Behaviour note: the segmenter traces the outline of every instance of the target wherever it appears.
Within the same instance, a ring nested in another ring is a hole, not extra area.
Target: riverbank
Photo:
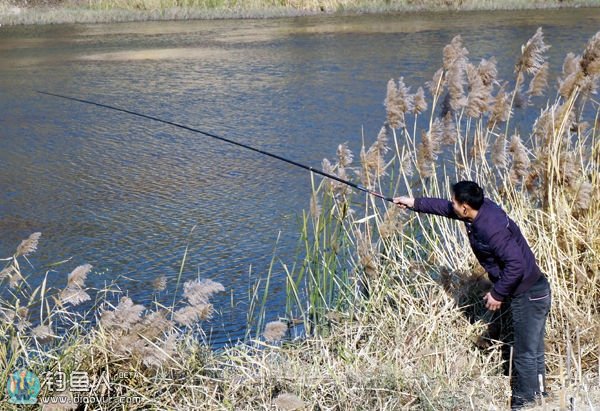
[[[346,15],[372,13],[381,13],[492,10],[520,10],[589,7],[600,7],[600,0],[548,0],[540,1],[512,0],[380,0],[369,1],[365,0],[254,0],[245,2],[237,0],[137,0],[133,1],[115,0],[90,0],[85,2],[52,0],[32,1],[14,1],[0,0],[0,25],[60,24],[65,23],[108,23],[140,21],[257,18],[268,18],[331,14]]]

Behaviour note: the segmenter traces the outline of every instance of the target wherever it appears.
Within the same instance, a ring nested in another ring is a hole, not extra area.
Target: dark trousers
[[[542,394],[542,388],[540,382],[540,375],[545,389],[544,337],[546,320],[551,307],[551,292],[549,284],[545,276],[542,276],[530,289],[523,293],[513,297],[510,303],[510,313],[512,317],[513,375],[511,382],[512,394],[512,408],[517,409],[527,403],[534,401],[536,397]]]
[[[540,374],[545,391],[545,374],[544,343],[545,325],[551,303],[551,292],[547,279],[543,275],[529,290],[517,296],[505,299],[501,306],[500,310],[493,312],[489,320],[487,338],[503,342],[502,349],[503,367],[505,375],[509,375],[511,367],[512,408],[517,409],[526,404],[535,400],[536,396],[541,395]],[[513,351],[512,368],[510,360],[511,347]]]

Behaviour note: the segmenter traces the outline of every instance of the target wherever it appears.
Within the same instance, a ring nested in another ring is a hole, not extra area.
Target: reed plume
[[[381,128],[375,141],[366,152],[363,145],[360,155],[361,163],[360,176],[362,184],[371,188],[378,178],[386,174],[386,165],[384,157],[389,150],[388,142],[389,140],[387,136],[386,128],[385,126]]]
[[[600,75],[600,30],[588,41],[580,62],[580,66],[585,76],[596,76]]]
[[[428,87],[430,91],[433,96],[439,96],[442,92],[445,86],[444,69],[440,67],[434,74],[431,81],[426,82],[426,87]]]
[[[92,267],[90,264],[85,264],[75,268],[68,276],[68,281],[67,286],[70,286],[83,288],[85,285],[85,281],[89,272]]]
[[[579,166],[574,153],[570,151],[562,151],[560,157],[560,174],[559,176],[561,184],[573,193],[577,190],[579,183],[581,175],[581,170]]]
[[[136,335],[142,336],[150,340],[154,340],[161,337],[173,329],[174,323],[167,319],[167,311],[163,309],[151,312],[146,315],[130,329],[130,333]]]
[[[153,289],[158,292],[161,292],[165,290],[167,286],[167,279],[165,275],[161,275],[153,279],[152,284]]]
[[[141,321],[141,315],[145,308],[143,305],[135,304],[133,302],[129,297],[122,297],[119,303],[114,310],[105,310],[100,315],[100,322],[105,329],[121,329],[127,331],[135,324]]]
[[[460,35],[457,35],[451,40],[450,44],[446,45],[443,49],[443,66],[446,71],[449,71],[455,65],[457,61],[465,62],[466,58],[468,54],[468,50],[462,46],[462,39]]]
[[[559,88],[559,92],[562,97],[566,99],[571,95],[582,75],[580,67],[581,56],[577,56],[573,53],[568,53],[564,59],[562,73],[562,77],[558,79]]]
[[[200,279],[195,281],[188,281],[184,283],[184,290],[183,295],[191,305],[206,304],[208,303],[210,298],[216,293],[226,291],[223,285],[210,279]]]
[[[203,304],[199,305],[193,306],[188,305],[181,308],[174,313],[173,317],[174,321],[181,325],[190,327],[194,324],[208,319],[212,316],[213,308],[211,304]]]
[[[561,137],[565,138],[569,136],[569,131],[572,129],[576,129],[576,118],[575,113],[568,103],[553,106],[554,116],[554,130],[558,131],[553,134],[553,138]],[[558,133],[559,130],[562,130],[562,133]]]
[[[464,94],[465,78],[468,50],[462,46],[462,37],[459,35],[453,38],[450,44],[446,45],[443,50],[443,65],[446,72],[446,80],[450,97],[450,106],[455,112],[466,106],[467,100]]]
[[[467,99],[464,94],[465,78],[465,68],[461,66],[455,66],[447,73],[448,79],[448,87],[450,99],[450,105],[453,111],[458,111],[464,107],[467,103]]]
[[[266,324],[263,334],[264,337],[267,341],[274,342],[280,341],[285,335],[288,328],[286,324],[280,321],[273,321]]]
[[[444,128],[445,126],[443,122],[446,119],[441,120],[437,117],[432,123],[429,131],[429,135],[431,142],[432,148],[434,153],[437,153],[441,152],[441,146],[446,143],[445,138],[445,132]],[[451,119],[452,119],[451,113],[446,115]]]
[[[335,170],[333,166],[330,161],[326,158],[323,158],[321,167],[324,173],[332,175],[335,175]],[[330,179],[326,177],[323,181],[323,183],[324,187],[327,192],[331,192],[333,189],[335,180]]]
[[[178,323],[185,326],[191,326],[200,321],[210,318],[213,312],[213,306],[209,303],[209,299],[216,293],[225,291],[223,285],[210,279],[200,279],[184,282],[184,290],[183,295],[189,304],[174,312],[173,319]]]
[[[78,287],[66,287],[60,294],[60,299],[63,304],[70,304],[74,306],[78,305],[86,301],[92,300],[91,298],[85,290]]]
[[[447,113],[443,118],[441,125],[442,127],[442,143],[445,145],[454,145],[458,138],[458,133],[457,126],[455,122],[451,113]],[[440,134],[432,132],[430,135],[432,138],[432,146],[435,154],[438,154],[439,150],[439,144],[436,143],[440,141],[433,139]]]
[[[16,311],[11,309],[0,308],[0,317],[4,322],[11,323],[14,321],[16,315]]]
[[[145,341],[143,346],[137,348],[133,353],[133,354],[142,359],[143,364],[149,367],[157,368],[163,365],[170,360],[179,356],[177,348],[177,335],[173,333],[168,336],[164,341],[151,344]]]
[[[532,79],[529,86],[528,93],[533,96],[542,96],[548,86],[548,81],[549,65],[546,61],[535,74]]]
[[[600,75],[590,75],[584,76],[580,79],[579,85],[581,89],[581,94],[586,97],[588,97],[591,95],[596,95],[598,92],[598,80],[600,77]]]
[[[490,128],[501,122],[506,122],[509,117],[511,113],[510,99],[505,90],[506,83],[500,87],[495,97],[491,112],[489,123]]]
[[[283,393],[278,395],[276,399],[274,400],[274,404],[280,409],[287,411],[294,411],[302,409],[305,407],[305,403],[297,396],[293,394],[287,393]]]
[[[540,163],[537,158],[535,163],[525,180],[525,186],[528,192],[532,194],[534,198],[541,199],[543,195],[541,188],[541,177],[543,173],[540,170]]]
[[[539,27],[534,35],[528,40],[526,44],[522,46],[521,55],[515,67],[515,73],[525,73],[533,75],[539,70],[545,62],[545,58],[544,53],[551,47],[545,44],[543,32],[541,27]]]
[[[565,57],[562,68],[562,72],[565,77],[572,74],[578,72],[580,63],[581,59],[581,56],[577,56],[573,53],[569,52]]]
[[[347,185],[340,182],[332,179],[326,178],[323,182],[326,192],[333,192],[334,197],[338,197],[344,195],[348,189]],[[331,175],[335,175],[342,179],[347,180],[345,168],[341,166],[341,163],[338,163],[337,168],[337,173],[335,168],[327,158],[322,159],[322,170],[326,173]],[[350,156],[350,163],[353,157],[352,153],[346,148],[347,152],[343,156]]]
[[[52,341],[56,336],[52,330],[49,325],[39,325],[32,330],[32,334],[40,344],[46,344]]]
[[[389,79],[387,86],[387,90],[386,97],[384,101],[384,105],[386,109],[387,121],[390,127],[397,129],[404,126],[404,114],[401,110],[397,100],[398,100],[398,93],[396,85],[394,79]]]
[[[348,142],[345,142],[339,145],[338,145],[336,153],[338,161],[337,162],[337,176],[343,180],[348,180],[348,175],[346,169],[351,165],[354,160],[354,155],[348,147]],[[330,180],[330,184],[334,191],[334,195],[337,197],[343,197],[349,190],[347,185],[338,181]]]
[[[473,65],[469,63],[466,67],[467,79],[469,87],[469,92],[467,96],[466,113],[469,117],[478,118],[488,110],[490,95],[490,88],[485,86],[483,79],[480,74],[480,71]]]
[[[433,146],[431,141],[430,134],[422,130],[421,137],[421,141],[418,146],[417,151],[417,168],[421,176],[425,178],[432,177],[435,175],[434,164],[434,159],[435,155],[433,150]]]
[[[413,114],[419,114],[426,111],[428,107],[427,101],[426,101],[423,88],[419,87],[417,91],[413,97]]]
[[[332,183],[334,187],[334,190],[336,197],[342,197],[346,195],[350,190],[349,186],[343,183],[336,181],[332,182]],[[338,167],[337,172],[337,177],[344,180],[348,180],[349,178],[348,174],[347,173],[346,168],[342,167]]]
[[[600,30],[587,43],[582,56],[576,56],[572,53],[568,53],[564,60],[562,77],[559,80],[559,91],[562,97],[566,99],[572,94],[576,87],[579,87],[581,94],[587,97],[592,94],[596,94],[598,89],[598,81],[600,78]]]
[[[393,79],[388,81],[386,98],[384,102],[387,114],[387,120],[390,127],[396,129],[405,127],[405,114],[414,110],[413,96],[410,93],[410,88],[406,87],[402,77],[398,81],[397,87]]]
[[[532,133],[535,141],[543,150],[547,150],[547,143],[553,132],[553,115],[554,107],[543,109],[537,119],[535,120]]]
[[[528,175],[529,171],[530,161],[528,156],[526,147],[523,144],[519,135],[516,134],[512,136],[509,150],[512,156],[512,162],[510,170],[510,177],[513,184],[516,184]]]
[[[326,158],[325,157],[322,161],[322,169],[325,173],[330,174],[334,174],[335,172],[334,168],[331,162]],[[330,181],[326,179],[325,181]]]
[[[483,82],[484,86],[489,87],[493,86],[496,81],[498,73],[497,68],[497,60],[492,56],[489,60],[483,59],[480,62],[477,69],[481,78]]]
[[[69,274],[66,288],[62,290],[59,296],[63,304],[70,304],[74,306],[81,304],[82,302],[89,301],[91,298],[84,289],[87,276],[92,267],[90,264],[86,264],[77,267]]]
[[[159,310],[140,317],[130,308],[134,307],[127,301],[124,308],[119,308],[121,317],[129,317],[127,327],[114,327],[113,318],[107,323],[108,337],[108,343],[112,352],[117,355],[134,359],[140,361],[148,367],[159,367],[171,359],[178,357],[176,346],[176,338],[177,334],[173,332],[174,323],[166,318],[167,314],[166,310]],[[163,340],[164,334],[168,337]],[[142,306],[137,306],[137,311]]]
[[[411,155],[408,151],[404,153],[400,155],[402,156],[399,159],[399,165],[400,173],[407,177],[412,177],[414,173],[413,167],[413,163],[411,160]]]
[[[404,113],[412,112],[414,109],[414,96],[410,92],[410,87],[407,87],[404,82],[404,78],[400,77],[398,81],[397,96],[397,102],[399,105],[399,109]]]
[[[504,133],[500,133],[497,137],[492,150],[491,157],[493,164],[499,169],[504,170],[508,167],[508,162],[506,138]]]
[[[338,145],[337,151],[338,165],[342,168],[346,168],[352,164],[354,157],[352,151],[348,147],[348,143],[346,142]]]
[[[41,236],[41,232],[35,232],[30,235],[27,239],[22,241],[17,248],[15,255],[15,258],[22,256],[26,256],[36,251],[37,249],[39,239]]]
[[[19,269],[12,264],[4,270],[3,271],[3,275],[8,277],[9,279],[9,286],[10,288],[14,288],[18,286],[24,279]]]
[[[27,328],[28,328],[32,325],[31,324],[29,320],[29,309],[26,307],[19,307],[15,310],[16,316],[16,318],[18,321],[16,326],[18,330],[22,332]]]
[[[11,264],[0,271],[0,281],[8,277],[11,277],[12,275],[12,271],[15,269],[12,264]]]

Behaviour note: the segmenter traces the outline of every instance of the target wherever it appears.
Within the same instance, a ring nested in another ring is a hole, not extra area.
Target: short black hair
[[[456,183],[452,186],[452,190],[456,201],[462,204],[468,204],[472,208],[478,211],[483,203],[484,199],[483,189],[476,183],[472,181],[461,181]]]

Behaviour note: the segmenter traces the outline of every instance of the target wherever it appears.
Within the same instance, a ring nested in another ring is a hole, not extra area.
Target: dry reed
[[[280,408],[285,409],[506,409],[509,381],[502,371],[501,349],[480,298],[490,286],[470,250],[466,233],[455,222],[382,207],[375,199],[360,197],[360,201],[346,190],[344,203],[353,205],[355,212],[341,212],[341,191],[317,189],[321,205],[314,241],[321,241],[299,266],[327,268],[313,297],[326,299],[324,284],[333,284],[331,304],[322,308],[331,315],[319,318],[307,295],[293,285],[309,282],[308,276],[294,283],[296,272],[289,272],[289,294],[298,296],[300,321],[277,321],[266,325],[263,337],[274,345],[252,340],[213,352],[198,339],[199,322],[209,317],[213,309],[210,299],[225,288],[211,279],[184,282],[182,303],[170,308],[137,304],[124,295],[114,307],[107,297],[95,296],[102,309],[90,313],[98,318],[97,325],[60,300],[65,291],[86,293],[85,280],[90,272],[87,265],[71,271],[66,289],[15,287],[13,301],[0,301],[0,360],[7,373],[23,360],[34,372],[86,370],[93,379],[106,373],[133,372],[133,377],[115,383],[103,409],[120,409],[119,399],[135,396],[142,400],[128,409],[234,409],[244,410]],[[486,189],[486,195],[504,206],[530,242],[553,288],[553,304],[547,327],[547,387],[550,394],[543,406],[554,409],[572,403],[583,409],[600,404],[599,323],[600,200],[598,127],[586,110],[575,113],[596,80],[597,34],[582,53],[585,65],[574,54],[565,59],[558,98],[541,111],[529,135],[508,125],[512,114],[514,89],[500,80],[492,58],[473,69],[462,44],[456,39],[446,53],[449,70],[458,62],[472,86],[464,96],[466,105],[456,104],[440,116],[446,80],[461,81],[459,72],[437,71],[428,97],[419,91],[413,97],[414,108],[404,113],[405,128],[387,128],[387,135],[375,138],[360,165],[371,164],[369,180],[373,188],[391,195],[402,194],[447,196],[452,181],[465,178],[477,179]],[[536,52],[547,47],[537,32],[519,60],[521,72],[534,78],[545,66]],[[349,146],[341,144],[335,164],[324,160],[324,170],[357,179]],[[470,92],[483,86],[494,96],[486,109],[483,96],[471,109],[479,116],[465,116]],[[0,281],[27,277],[17,262],[24,254],[8,260]],[[281,343],[300,322],[307,328],[316,321],[323,321],[313,334]],[[415,123],[415,116],[429,116],[428,124]],[[576,73],[571,89],[564,80]],[[454,101],[460,95],[460,87],[454,86]],[[366,283],[368,293],[354,292]],[[475,143],[479,148],[476,156],[469,155]],[[427,113],[420,108],[431,97]],[[528,93],[541,89],[538,80]],[[538,65],[538,72],[526,73],[529,68]],[[46,385],[40,395],[51,395]],[[68,391],[59,394],[73,398]]]
[[[287,325],[280,321],[273,321],[265,324],[265,329],[263,335],[267,341],[275,342],[281,340],[285,335],[288,329]]]

